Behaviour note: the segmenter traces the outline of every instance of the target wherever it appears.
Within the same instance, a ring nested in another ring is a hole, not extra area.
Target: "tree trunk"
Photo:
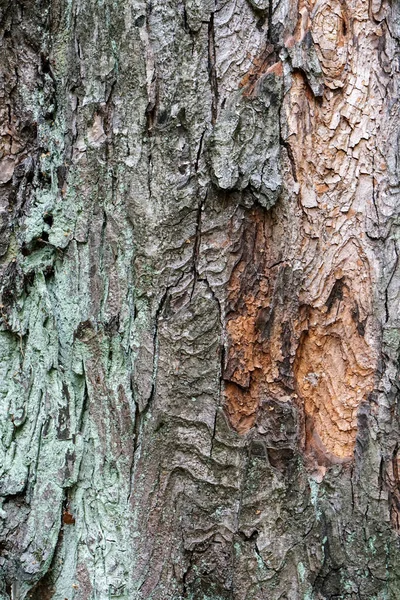
[[[0,204],[1,208],[0,407],[0,598],[6,600],[159,600],[400,599],[400,530],[399,421],[400,293],[399,78],[400,5],[394,0],[143,0],[0,0],[1,71]]]

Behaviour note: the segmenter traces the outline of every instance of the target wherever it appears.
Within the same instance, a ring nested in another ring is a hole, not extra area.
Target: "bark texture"
[[[397,0],[29,0],[0,0],[0,232],[0,598],[6,600],[291,600],[356,599],[395,600],[400,598],[400,520],[399,427],[400,289],[399,82],[400,6]]]

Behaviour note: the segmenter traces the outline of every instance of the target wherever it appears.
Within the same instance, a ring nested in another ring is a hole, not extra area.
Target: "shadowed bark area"
[[[0,0],[0,416],[0,598],[6,600],[321,600],[334,598],[394,600],[400,597],[399,354],[400,350],[399,181],[399,74],[400,6],[393,0],[183,0]]]

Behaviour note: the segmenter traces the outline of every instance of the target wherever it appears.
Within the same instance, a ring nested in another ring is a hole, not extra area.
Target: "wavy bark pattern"
[[[400,595],[400,507],[398,390],[399,370],[399,183],[398,160],[400,7],[393,0],[0,0],[0,220],[0,597],[5,599],[246,600],[397,599]]]

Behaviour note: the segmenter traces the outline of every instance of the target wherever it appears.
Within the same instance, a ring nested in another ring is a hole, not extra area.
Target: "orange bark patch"
[[[63,512],[63,523],[69,525],[73,525],[75,524],[75,520],[74,516],[70,513],[68,509],[65,509]]]
[[[272,73],[278,76],[283,76],[283,66],[282,61],[278,61],[272,65],[267,69],[267,74]]]
[[[357,415],[359,407],[373,389],[377,363],[378,340],[373,318],[373,289],[377,276],[372,247],[365,233],[366,225],[365,214],[372,215],[376,171],[383,182],[385,161],[378,143],[380,128],[378,115],[384,115],[385,93],[376,94],[374,86],[375,73],[381,73],[382,89],[390,84],[379,65],[374,32],[376,27],[370,18],[367,4],[359,0],[328,0],[313,7],[304,3],[293,38],[300,39],[302,31],[308,27],[324,77],[325,90],[321,99],[314,98],[302,73],[293,73],[291,89],[284,100],[288,127],[287,141],[298,183],[298,197],[303,216],[299,224],[300,238],[298,257],[304,268],[304,279],[299,295],[301,303],[308,308],[308,321],[300,338],[294,368],[297,391],[304,405],[306,425],[306,448],[319,459],[322,453],[341,460],[352,457],[357,433]]]
[[[359,405],[373,389],[376,364],[376,356],[364,337],[364,325],[359,319],[357,306],[348,288],[339,280],[335,285],[339,291],[337,298],[330,305],[311,311],[309,328],[300,341],[294,368],[298,391],[303,400],[306,417],[313,426],[307,427],[306,442],[308,450],[324,448],[327,452],[341,459],[352,457],[357,431],[357,414]]]
[[[239,434],[243,434],[250,430],[254,425],[259,404],[259,396],[257,386],[252,386],[245,390],[242,389],[233,383],[228,382],[225,387],[226,409],[231,425]]]
[[[245,88],[244,93],[247,96],[251,97],[255,91],[256,85],[262,76],[268,74],[274,74],[278,76],[283,76],[283,67],[281,61],[276,62],[276,57],[274,45],[267,44],[265,48],[261,54],[253,59],[252,66],[239,83],[239,88]]]
[[[285,207],[274,223],[272,212],[281,210],[278,204],[268,215],[253,210],[247,222],[242,255],[231,276],[226,320],[227,348],[224,375],[227,413],[233,426],[242,434],[253,426],[265,399],[292,401],[304,410],[304,439],[298,442],[321,464],[349,459],[353,454],[357,431],[358,409],[374,389],[379,342],[373,307],[374,287],[379,275],[372,239],[380,232],[375,200],[387,178],[385,160],[379,140],[387,122],[390,80],[382,69],[377,51],[378,27],[370,18],[368,4],[360,0],[328,0],[322,3],[299,0],[297,26],[284,34],[288,47],[298,44],[304,67],[293,71],[291,85],[284,98],[283,109],[285,143],[288,163],[287,192],[292,209],[282,230],[281,219],[285,217]],[[282,67],[272,49],[266,48],[240,84],[246,95],[254,94],[258,79],[269,72],[279,75]],[[323,94],[315,98],[307,64],[306,44],[312,44],[319,61],[324,85]],[[377,92],[376,73],[382,90]]]
[[[319,281],[315,304],[301,302],[304,290],[295,283],[291,266],[271,255],[275,248],[272,233],[276,226],[271,215],[255,209],[245,225],[242,256],[232,274],[229,286],[228,311],[226,320],[227,348],[224,374],[225,384],[225,409],[232,425],[242,435],[254,426],[259,411],[268,399],[301,403],[304,409],[305,425],[304,449],[320,464],[351,458],[356,440],[358,408],[373,390],[377,363],[373,326],[370,316],[372,312],[370,265],[358,242],[351,239],[339,249],[331,260],[335,268],[328,269],[328,260],[321,259],[319,271],[309,273],[309,281]]]
[[[232,425],[239,433],[245,433],[254,425],[258,410],[263,400],[269,397],[281,400],[288,400],[288,391],[293,390],[293,382],[290,373],[291,332],[288,320],[288,304],[284,301],[285,293],[284,275],[286,266],[272,254],[274,248],[267,241],[271,238],[272,224],[271,215],[258,208],[251,213],[245,227],[241,259],[234,270],[229,283],[228,312],[226,320],[227,348],[224,373],[225,384],[225,408]]]

